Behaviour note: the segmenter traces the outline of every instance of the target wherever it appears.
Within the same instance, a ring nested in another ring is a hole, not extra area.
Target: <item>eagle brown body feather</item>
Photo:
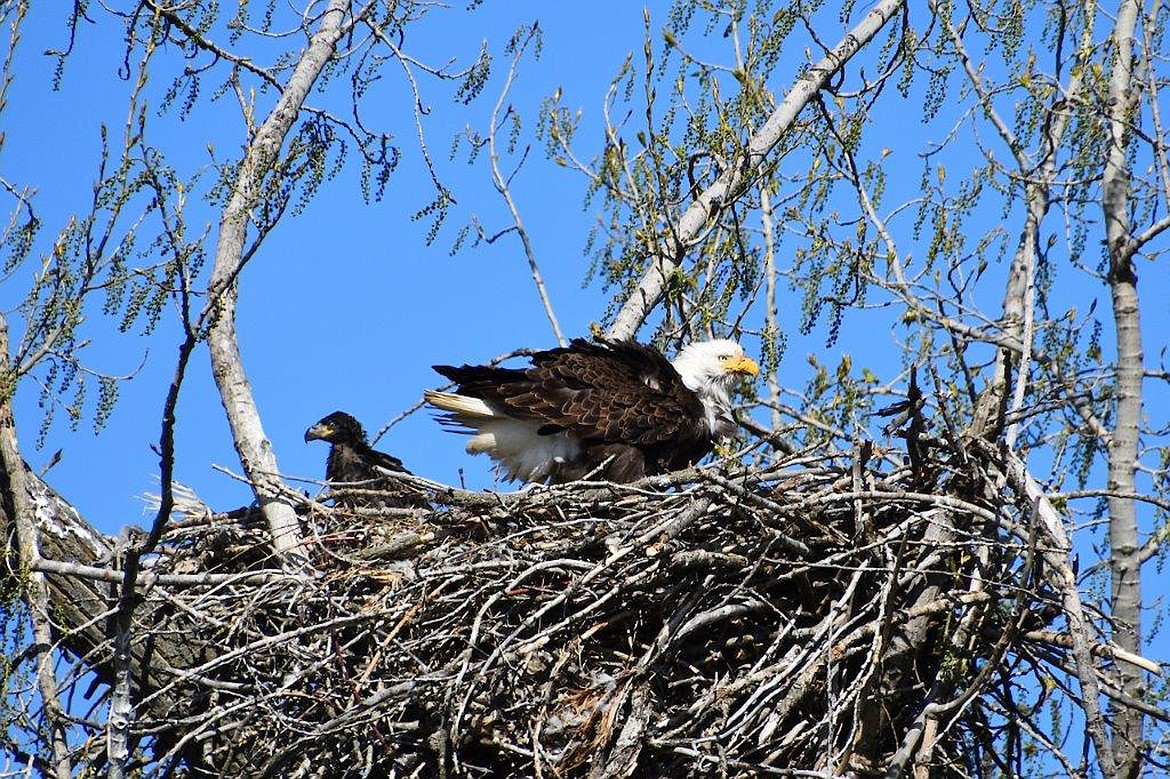
[[[735,431],[731,417],[718,418],[713,432],[703,402],[684,382],[676,368],[656,349],[630,340],[599,344],[575,338],[569,346],[532,354],[529,368],[505,368],[486,366],[434,366],[436,371],[458,384],[457,395],[478,399],[514,418],[536,424],[538,436],[563,435],[580,445],[580,457],[565,458],[540,479],[561,482],[580,479],[597,470],[593,477],[622,483],[692,465],[712,450],[716,439]],[[453,413],[446,421],[464,425],[468,422]],[[441,408],[447,407],[434,400],[441,395],[433,392],[427,399]],[[508,474],[513,477],[530,478],[524,474]]]

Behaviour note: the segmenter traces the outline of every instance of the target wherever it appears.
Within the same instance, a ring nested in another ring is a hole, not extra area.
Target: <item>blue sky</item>
[[[396,131],[405,156],[382,202],[367,205],[361,199],[354,165],[326,184],[304,214],[283,221],[241,278],[239,329],[246,368],[283,472],[290,477],[319,478],[324,467],[325,445],[303,443],[304,428],[335,408],[351,412],[373,432],[417,402],[423,388],[438,384],[432,363],[479,362],[515,348],[552,345],[553,337],[533,288],[520,244],[512,237],[451,256],[448,250],[457,228],[475,213],[491,231],[509,224],[502,202],[492,189],[483,157],[474,165],[447,159],[452,137],[469,123],[482,130],[508,67],[503,45],[520,24],[540,19],[544,56],[525,61],[511,96],[530,139],[541,99],[561,88],[565,106],[583,111],[577,147],[585,159],[601,148],[601,112],[607,86],[629,53],[640,60],[643,43],[643,5],[614,0],[591,3],[586,14],[575,4],[511,0],[486,3],[470,15],[456,8],[409,27],[405,49],[431,63],[470,61],[484,40],[495,56],[494,77],[468,111],[454,110],[447,87],[421,80],[432,110],[425,120],[430,150],[459,203],[434,246],[424,244],[425,224],[409,219],[432,196],[413,136],[409,96],[400,78],[383,78],[366,104],[370,115]],[[69,215],[86,211],[96,170],[101,122],[120,134],[130,85],[117,76],[122,57],[121,30],[99,11],[82,28],[58,92],[51,89],[56,61],[42,52],[67,45],[66,9],[35,3],[25,22],[6,113],[0,171],[10,181],[37,187],[37,211],[46,223],[42,249]],[[171,316],[152,336],[120,335],[95,311],[87,325],[89,367],[112,374],[132,373],[106,429],[96,437],[87,418],[75,434],[59,419],[43,450],[33,449],[41,416],[35,387],[25,384],[17,395],[17,416],[22,445],[35,468],[63,450],[48,480],[107,533],[143,518],[139,493],[156,490],[157,458],[152,452],[179,337]],[[588,263],[583,250],[598,209],[584,206],[585,180],[546,161],[538,142],[513,187],[565,334],[578,335],[603,316],[607,298],[597,285],[583,286]],[[212,469],[215,464],[240,472],[203,349],[194,358],[178,409],[177,476],[216,508],[231,508],[251,500],[247,487]],[[806,355],[817,354],[831,369],[846,351],[888,381],[903,365],[895,309],[847,314],[839,343],[826,350],[824,326],[801,338],[799,294],[781,289],[780,323],[791,339],[781,370],[781,383],[799,389],[810,375]],[[236,155],[242,136],[234,98],[212,99],[207,85],[189,117],[151,111],[152,138],[187,175],[208,166],[210,144],[219,158]],[[423,411],[395,426],[379,443],[424,477],[479,488],[493,484],[488,462],[463,454],[464,439],[445,432]],[[870,147],[891,149],[889,205],[917,195],[923,137],[940,137],[960,121],[960,102],[945,105],[933,129],[916,128],[920,93],[901,102],[889,91],[886,113],[866,130]],[[772,88],[782,93],[808,55],[793,44],[777,66]],[[29,262],[0,287],[0,300],[10,309],[33,271]],[[981,287],[980,303],[994,313],[1003,288],[993,267]],[[1092,294],[1100,298],[1099,316],[1108,310],[1104,289],[1069,286],[1069,300],[1083,306]],[[824,41],[835,41],[844,29],[832,11],[818,31]],[[1166,313],[1148,305],[1147,333],[1165,333]],[[1142,269],[1145,290],[1169,282],[1164,268]],[[655,31],[664,21],[670,2],[647,3]],[[730,59],[718,30],[710,40],[712,58]],[[156,110],[169,79],[158,72],[150,106]],[[183,67],[177,51],[159,64]],[[907,240],[901,247],[913,257],[923,249]],[[1155,354],[1165,339],[1147,341],[1147,354]],[[213,210],[192,211],[213,222]]]
[[[474,13],[444,12],[409,28],[406,49],[430,63],[469,62],[485,39],[495,58],[493,79],[468,111],[457,111],[447,98],[452,88],[421,80],[432,109],[426,120],[429,149],[459,203],[435,244],[424,244],[425,224],[409,218],[432,197],[413,134],[410,99],[401,79],[385,78],[366,108],[398,133],[404,156],[381,203],[362,202],[355,165],[328,183],[302,215],[283,221],[242,276],[238,324],[246,368],[283,472],[290,477],[321,478],[326,446],[302,442],[305,427],[338,408],[354,414],[373,433],[419,400],[423,388],[439,384],[431,364],[483,361],[515,348],[553,345],[553,334],[535,293],[520,243],[514,236],[451,256],[449,250],[457,229],[474,213],[491,232],[511,223],[481,158],[472,166],[463,154],[448,160],[451,139],[469,123],[483,130],[508,65],[503,45],[520,24],[538,20],[543,33],[543,57],[525,59],[511,95],[531,139],[541,99],[561,88],[565,106],[583,111],[578,147],[586,159],[601,148],[602,107],[607,88],[628,55],[643,56],[643,6],[610,0],[591,4],[591,14],[558,2],[489,3]],[[92,197],[102,122],[116,139],[124,126],[130,84],[117,76],[122,60],[121,30],[95,12],[96,24],[82,24],[59,90],[52,91],[55,60],[42,52],[67,45],[66,10],[36,3],[25,22],[4,124],[6,135],[0,166],[10,181],[36,186],[43,246],[71,214],[84,213]],[[88,418],[72,433],[60,414],[43,449],[33,449],[42,415],[36,387],[25,384],[17,395],[17,418],[22,445],[35,469],[63,451],[47,479],[104,532],[145,521],[140,493],[157,490],[157,458],[149,448],[157,442],[162,406],[180,337],[171,310],[153,335],[119,334],[95,312],[87,322],[87,366],[103,373],[135,376],[121,385],[120,398],[105,430],[95,436]],[[585,179],[547,161],[538,141],[512,189],[532,238],[562,329],[567,336],[582,335],[604,315],[607,298],[597,284],[583,286],[589,262],[583,251],[598,209],[584,207]],[[229,509],[252,499],[246,486],[213,469],[213,464],[241,473],[204,349],[193,358],[178,409],[176,476],[216,509]],[[210,100],[211,85],[184,121],[175,112],[151,112],[151,138],[186,175],[207,168],[211,145],[220,159],[236,153],[242,138],[235,99]],[[489,462],[463,453],[464,438],[444,432],[425,410],[395,425],[378,444],[430,479],[477,488],[494,484]],[[808,374],[803,355],[823,344],[823,331],[806,340],[793,334],[796,370]],[[9,308],[27,286],[31,263],[6,282],[3,299]],[[156,109],[169,80],[156,72],[150,107]],[[648,4],[656,31],[670,3]],[[208,251],[214,249],[214,211],[192,209],[213,224]],[[175,55],[159,64],[185,65]]]
[[[595,3],[596,14],[580,14],[554,3],[514,2],[468,14],[449,13],[411,28],[407,47],[439,64],[451,56],[468,63],[486,38],[496,55],[494,79],[468,115],[451,110],[446,87],[429,85],[435,108],[428,120],[429,144],[460,204],[434,246],[425,246],[423,224],[409,218],[430,196],[411,133],[408,97],[389,90],[401,113],[393,121],[406,153],[382,203],[364,204],[353,167],[328,184],[301,217],[283,222],[242,277],[239,329],[247,370],[282,468],[288,475],[320,478],[326,447],[302,442],[303,430],[335,408],[352,412],[373,432],[398,415],[440,378],[430,370],[431,363],[478,361],[517,347],[553,342],[518,242],[510,238],[450,257],[455,228],[474,210],[489,227],[507,225],[485,167],[447,159],[452,136],[468,121],[482,121],[494,102],[507,60],[501,47],[519,23],[539,18],[545,35],[543,60],[525,62],[514,96],[531,129],[541,97],[563,86],[571,104],[598,115],[606,87],[628,52],[641,49],[642,7],[622,2]],[[115,76],[121,59],[120,33],[99,15],[97,25],[83,25],[59,92],[50,90],[55,61],[41,52],[66,45],[65,9],[35,3],[25,25],[4,125],[7,138],[0,164],[9,180],[34,185],[47,236],[71,213],[85,211],[95,175],[101,121],[120,133],[129,85]],[[92,321],[94,343],[88,350],[91,368],[115,374],[131,373],[145,358],[144,366],[123,388],[107,429],[95,437],[87,420],[74,434],[59,420],[43,450],[32,449],[41,417],[35,389],[26,385],[18,395],[18,424],[23,447],[35,468],[60,447],[64,455],[48,479],[102,529],[113,533],[126,522],[142,522],[138,493],[156,489],[157,459],[148,447],[157,441],[162,404],[178,341],[177,329],[165,325],[148,338],[114,333],[108,322]],[[537,148],[517,180],[514,194],[530,227],[564,331],[581,334],[605,307],[598,289],[582,289],[587,214],[582,211],[583,181],[545,162]],[[213,462],[240,471],[203,349],[195,357],[179,407],[177,476],[218,509],[249,501],[247,489],[211,469]],[[443,432],[425,412],[396,426],[379,444],[428,477],[456,483],[460,466],[473,487],[491,483],[489,468],[462,453],[463,440]],[[209,135],[230,151],[239,146],[238,112],[231,104],[203,101],[184,123],[172,113],[155,117],[155,138],[191,170],[206,164]],[[27,268],[8,281],[5,300],[18,293],[32,273]]]
[[[447,158],[452,137],[469,121],[482,130],[508,64],[502,46],[520,23],[541,20],[544,56],[525,61],[511,97],[532,132],[541,98],[562,88],[565,106],[584,112],[578,147],[586,159],[601,148],[601,111],[607,86],[629,53],[640,58],[643,42],[642,3],[602,0],[587,5],[536,0],[490,0],[474,14],[446,12],[409,29],[406,48],[425,60],[469,62],[485,38],[495,57],[495,76],[468,112],[452,110],[448,88],[422,82],[435,110],[426,118],[429,146],[459,204],[434,246],[423,242],[426,226],[409,218],[432,196],[412,135],[409,98],[400,81],[387,78],[369,105],[398,135],[405,156],[381,203],[363,203],[353,166],[326,185],[302,216],[284,220],[240,279],[239,331],[245,363],[269,437],[286,476],[316,479],[323,473],[326,446],[302,442],[304,429],[331,410],[347,410],[374,432],[420,400],[422,389],[440,384],[431,364],[483,361],[514,348],[552,346],[553,336],[534,291],[520,243],[512,237],[451,256],[448,249],[456,231],[474,212],[491,231],[509,223],[482,159],[475,165]],[[46,223],[42,250],[65,219],[88,208],[103,122],[120,133],[130,86],[116,76],[122,53],[120,31],[98,10],[95,25],[84,25],[58,91],[51,90],[55,60],[42,52],[66,45],[65,8],[37,2],[28,11],[3,121],[0,173],[11,182],[37,187],[37,210]],[[105,430],[95,437],[89,418],[73,433],[60,418],[42,450],[33,447],[41,417],[35,386],[24,384],[17,394],[17,427],[27,459],[38,469],[60,448],[63,457],[46,478],[99,529],[114,534],[126,523],[147,523],[138,494],[157,490],[158,460],[150,448],[158,439],[163,400],[180,338],[171,314],[153,335],[121,334],[95,311],[87,325],[89,367],[113,374],[138,373],[121,387],[121,397]],[[608,297],[596,286],[582,286],[588,265],[583,249],[598,209],[584,206],[584,179],[548,162],[538,144],[513,186],[564,332],[579,336],[603,316]],[[176,475],[215,509],[229,509],[252,501],[248,487],[212,468],[216,464],[240,472],[204,349],[197,351],[178,408]],[[815,353],[831,369],[846,352],[888,382],[904,365],[897,308],[846,314],[839,343],[826,350],[824,325],[800,337],[800,294],[782,287],[779,316],[790,341],[780,372],[781,383],[800,389],[811,374],[806,357]],[[425,477],[479,489],[493,484],[489,462],[463,453],[464,438],[448,434],[424,410],[397,424],[378,444]],[[939,137],[960,124],[960,101],[945,105],[932,129],[918,127],[920,93],[905,102],[886,94],[887,113],[866,130],[866,144],[892,150],[889,206],[918,195],[923,137]],[[153,138],[187,174],[208,166],[208,142],[220,157],[236,154],[242,138],[234,99],[210,100],[209,87],[188,118],[152,113]],[[1057,294],[1082,310],[1097,296],[1099,318],[1108,321],[1108,294],[1102,285],[1066,273]],[[1166,343],[1170,312],[1147,299],[1143,323],[1151,368]],[[0,284],[0,304],[10,311],[32,276],[34,260]],[[985,312],[998,313],[1003,269],[990,269],[978,296]],[[1144,295],[1157,295],[1170,281],[1165,264],[1138,268]],[[777,68],[773,88],[782,93],[806,55],[795,48]],[[1001,220],[1013,241],[1019,222],[990,204],[978,219]],[[843,29],[831,8],[819,35],[834,42]],[[647,3],[656,30],[671,3]],[[1159,583],[1151,572],[1148,601],[1157,596]],[[907,240],[902,247],[919,258],[923,248]],[[1151,412],[1162,415],[1164,403],[1152,399]],[[168,81],[160,76],[152,107]]]

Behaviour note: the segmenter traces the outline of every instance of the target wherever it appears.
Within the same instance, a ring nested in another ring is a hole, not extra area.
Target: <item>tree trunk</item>
[[[1114,60],[1109,83],[1110,146],[1102,182],[1104,215],[1110,263],[1108,278],[1112,298],[1117,349],[1115,426],[1109,448],[1108,487],[1112,495],[1109,499],[1110,566],[1112,577],[1112,638],[1117,647],[1136,654],[1140,654],[1141,618],[1141,590],[1137,517],[1134,499],[1118,495],[1132,495],[1136,490],[1135,478],[1144,371],[1138,299],[1129,224],[1129,177],[1126,129],[1133,104],[1132,88],[1133,39],[1139,8],[1135,0],[1126,0],[1119,8],[1112,38]],[[1142,758],[1143,715],[1139,708],[1113,705],[1114,748],[1119,776],[1136,777],[1140,773]],[[1141,670],[1125,662],[1117,663],[1124,693],[1136,699],[1144,699],[1144,685]]]
[[[319,74],[334,52],[337,43],[347,27],[348,0],[332,0],[321,16],[320,25],[285,86],[275,106],[246,149],[229,202],[223,211],[209,290],[209,305],[215,306],[214,321],[208,338],[213,371],[240,460],[265,515],[275,552],[285,564],[298,557],[301,539],[294,510],[288,498],[271,444],[264,431],[255,400],[243,366],[235,326],[237,278],[245,262],[245,248],[250,213],[260,199],[263,181],[277,159],[279,152]]]
[[[20,455],[11,401],[15,391],[15,369],[10,366],[7,319],[0,314],[0,363],[3,367],[0,378],[0,477],[3,481],[3,499],[0,503],[7,532],[15,531],[18,553],[16,560],[9,554],[8,569],[28,576],[25,588],[33,637],[38,646],[37,663],[37,686],[41,699],[53,760],[52,770],[57,779],[69,779],[72,773],[66,734],[66,720],[61,707],[56,674],[56,657],[52,618],[54,606],[46,576],[34,567],[41,557],[40,533],[34,522],[35,514],[27,493],[24,463]]]

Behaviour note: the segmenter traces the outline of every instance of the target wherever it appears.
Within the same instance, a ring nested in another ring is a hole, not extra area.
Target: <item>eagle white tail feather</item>
[[[506,479],[542,482],[558,470],[561,464],[575,460],[581,453],[580,443],[560,433],[545,435],[538,434],[540,423],[510,417],[481,399],[456,394],[428,390],[424,394],[425,400],[434,407],[449,412],[449,421],[468,428],[475,432],[465,449],[470,454],[487,453],[505,472]]]
[[[464,417],[475,418],[489,418],[505,416],[481,399],[466,396],[453,393],[425,390],[424,395],[425,401],[435,407]]]

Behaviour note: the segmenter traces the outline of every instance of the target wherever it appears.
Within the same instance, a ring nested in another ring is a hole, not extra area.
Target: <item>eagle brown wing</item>
[[[326,468],[326,480],[344,487],[380,491],[382,495],[351,495],[343,501],[348,506],[384,506],[406,508],[424,508],[429,506],[429,500],[420,488],[387,475],[386,471],[411,475],[399,458],[374,449],[362,441],[334,443],[328,457]]]
[[[704,436],[704,409],[698,397],[684,385],[677,371],[657,349],[631,341],[623,341],[600,345],[577,339],[568,348],[551,350],[534,357],[534,366],[526,372],[533,380],[530,389],[508,398],[508,402],[539,410],[540,416],[575,437],[646,446]]]
[[[396,457],[374,449],[361,442],[342,442],[334,445],[327,460],[326,480],[333,482],[363,482],[379,479],[383,476],[379,469],[407,474],[411,473],[404,466],[401,460]]]
[[[645,447],[669,443],[692,445],[699,439],[707,438],[702,402],[684,383],[670,362],[656,349],[630,340],[597,344],[576,338],[568,346],[539,352],[531,356],[532,366],[520,370],[482,366],[435,366],[436,370],[459,384],[459,394],[477,397],[507,410],[513,417],[541,422],[541,433],[550,434],[563,431],[579,440],[621,443]]]
[[[325,479],[332,484],[383,492],[383,496],[362,496],[350,495],[339,499],[343,505],[354,506],[427,507],[429,502],[424,492],[415,486],[388,476],[387,472],[410,474],[398,458],[369,447],[363,427],[353,416],[341,411],[336,411],[319,420],[305,432],[305,441],[323,440],[331,444],[326,463]]]

